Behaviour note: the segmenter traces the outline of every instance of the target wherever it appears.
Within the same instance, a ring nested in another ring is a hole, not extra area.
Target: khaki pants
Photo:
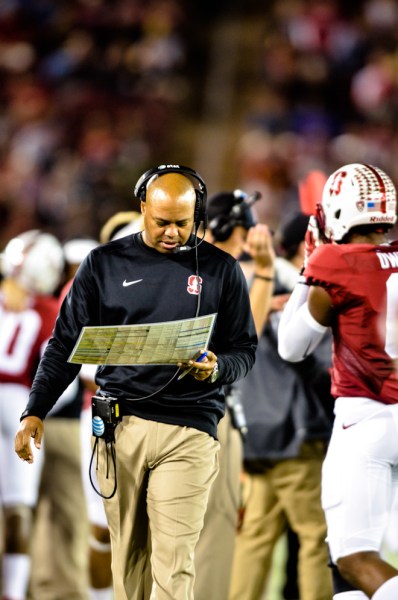
[[[112,569],[114,584],[115,600],[187,600],[193,600],[194,570],[194,551],[201,531],[211,485],[218,471],[218,455],[219,443],[207,434],[192,428],[170,425],[128,416],[116,427],[115,438],[117,489],[113,498],[104,501],[112,542]],[[108,477],[107,467],[106,444],[100,439],[97,474],[102,493],[107,496],[111,494],[114,487],[114,470],[108,457]],[[150,556],[153,584],[148,579],[148,560]]]
[[[87,593],[88,579],[88,523],[85,498],[82,485],[80,433],[80,419],[48,418],[45,423],[44,460],[38,507],[32,543],[32,567],[29,599],[34,600],[85,600],[89,597]]]
[[[195,594],[195,600],[227,600],[233,561],[234,547],[237,531],[237,520],[240,503],[240,477],[242,466],[242,441],[239,431],[232,427],[229,413],[227,412],[218,425],[218,436],[220,443],[219,472],[212,486],[206,511],[204,524],[195,553],[195,561],[196,579],[194,588]]]
[[[328,549],[325,541],[326,535],[325,517],[321,507],[321,468],[324,457],[323,444],[314,442],[304,444],[301,456],[297,458],[278,461],[263,474],[247,475],[247,500],[243,525],[236,541],[233,568],[229,600],[259,600],[262,596],[270,568],[274,546],[287,522],[298,535],[300,544],[298,569],[300,596],[300,600],[330,600],[332,596],[332,583],[330,570],[327,565],[328,561]]]

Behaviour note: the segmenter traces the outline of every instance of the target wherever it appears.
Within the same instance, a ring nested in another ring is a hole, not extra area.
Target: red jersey
[[[51,297],[39,297],[35,298],[30,308],[20,312],[5,311],[3,304],[3,298],[0,296],[0,383],[11,383],[20,384],[30,388],[45,345],[51,336],[58,310],[58,301]]]
[[[398,242],[379,246],[368,244],[326,244],[319,247],[311,256],[305,273],[308,283],[324,287],[331,297],[335,316],[331,326],[333,333],[333,355],[332,392],[333,396],[366,397],[388,404],[398,403],[398,376],[394,360],[398,355]]]

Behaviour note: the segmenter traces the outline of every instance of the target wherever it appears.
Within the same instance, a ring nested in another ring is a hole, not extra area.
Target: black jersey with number
[[[218,357],[220,376],[215,384],[200,382],[189,376],[183,378],[179,381],[175,378],[167,385],[177,367],[164,365],[136,366],[100,366],[97,371],[96,382],[102,391],[120,398],[123,412],[162,422],[193,427],[215,436],[217,423],[225,411],[223,385],[231,383],[245,376],[254,363],[257,338],[251,313],[247,285],[238,262],[228,254],[205,242],[199,244],[196,250],[178,254],[160,253],[143,242],[140,234],[135,234],[95,248],[81,264],[71,288],[62,305],[53,334],[40,365],[33,385],[26,414],[43,418],[67,385],[76,375],[81,366],[66,362],[84,326],[104,326],[155,323],[191,318],[196,315],[199,301],[199,315],[218,313],[209,347]]]

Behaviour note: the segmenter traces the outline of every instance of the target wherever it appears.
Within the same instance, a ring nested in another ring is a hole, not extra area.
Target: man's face
[[[146,244],[162,253],[170,253],[180,245],[185,245],[189,238],[193,228],[194,222],[193,216],[196,198],[194,188],[189,185],[184,189],[180,189],[178,185],[166,185],[161,186],[155,181],[148,190],[146,202],[141,202],[141,209],[144,219],[144,227],[143,239]],[[160,177],[159,181],[166,180],[167,175]]]

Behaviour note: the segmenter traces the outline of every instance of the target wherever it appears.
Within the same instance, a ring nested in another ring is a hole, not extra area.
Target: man
[[[318,353],[295,366],[279,358],[277,347],[277,330],[283,308],[297,280],[304,256],[304,239],[309,217],[301,213],[294,213],[285,219],[274,236],[278,256],[275,261],[275,290],[265,327],[259,333],[260,337],[255,366],[245,379],[237,384],[241,394],[248,430],[244,446],[244,492],[245,500],[243,521],[236,541],[229,600],[260,600],[270,576],[274,548],[281,535],[289,526],[298,536],[300,548],[297,564],[299,593],[291,597],[303,600],[330,600],[332,592],[331,574],[327,566],[326,524],[321,505],[321,468],[331,431],[331,418],[326,413],[325,406],[329,398],[330,382],[329,372],[331,351],[331,339],[324,339],[324,348],[318,348]]]
[[[195,600],[226,600],[228,596],[240,501],[240,480],[242,464],[242,436],[246,424],[241,419],[241,404],[236,391],[229,386],[227,390],[227,410],[218,427],[218,437],[220,442],[219,471],[210,493],[204,524],[195,553],[196,578],[195,583]],[[207,204],[208,224],[206,239],[217,247],[227,252],[237,259],[246,251],[251,258],[257,276],[250,294],[251,307],[255,321],[263,315],[272,293],[274,268],[274,253],[271,234],[266,224],[256,224],[251,206],[260,196],[256,193],[249,195],[240,190],[229,192],[221,192],[210,197]]]
[[[334,427],[323,469],[322,482],[322,502],[326,517],[331,558],[338,571],[335,581],[335,600],[355,599],[394,600],[398,597],[398,570],[380,558],[380,550],[397,479],[398,463],[398,376],[393,361],[397,358],[396,323],[398,264],[398,242],[387,243],[386,232],[396,223],[396,191],[390,178],[380,169],[371,165],[351,164],[339,169],[330,176],[325,185],[318,217],[321,238],[326,242],[311,252],[317,238],[313,217],[307,238],[309,258],[305,267],[302,280],[296,286],[283,314],[279,330],[279,352],[285,360],[300,361],[313,351],[329,327],[333,334],[332,394],[336,398]]]
[[[179,370],[172,366],[99,366],[95,379],[104,403],[109,396],[117,397],[123,418],[114,431],[114,444],[100,440],[97,474],[105,503],[112,544],[112,567],[115,596],[119,600],[138,598],[189,600],[193,598],[194,569],[193,562],[194,551],[203,522],[209,491],[218,469],[217,424],[224,412],[223,386],[247,374],[254,362],[257,342],[245,279],[236,260],[196,236],[200,222],[205,221],[206,189],[203,179],[192,169],[175,165],[161,165],[145,173],[136,184],[135,194],[140,198],[145,230],[93,250],[79,268],[70,291],[62,306],[52,338],[38,369],[27,408],[16,436],[16,451],[23,460],[32,461],[31,436],[39,447],[43,433],[43,418],[64,388],[75,376],[80,367],[67,361],[82,328],[89,325],[108,326],[112,325],[158,323],[217,313],[216,323],[205,361],[181,363],[180,368],[190,368],[188,375],[178,379]],[[151,560],[153,584],[148,591],[143,576],[148,558],[148,541],[152,547]]]
[[[0,477],[0,501],[4,523],[4,540],[2,562],[2,598],[6,600],[25,600],[31,570],[30,545],[33,511],[37,502],[42,462],[42,456],[38,456],[34,466],[30,469],[19,461],[10,448],[21,411],[27,402],[31,385],[39,360],[52,331],[57,313],[57,300],[51,296],[61,280],[64,263],[61,245],[54,236],[30,229],[9,241],[4,252],[2,264],[3,279],[0,294],[0,454],[1,458]]]

